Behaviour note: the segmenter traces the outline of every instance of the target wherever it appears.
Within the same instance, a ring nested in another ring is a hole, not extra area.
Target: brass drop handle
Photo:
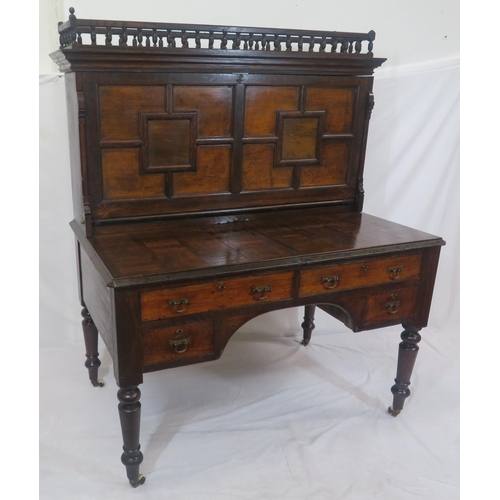
[[[179,354],[186,352],[187,348],[190,343],[192,337],[180,338],[183,334],[184,333],[182,329],[178,329],[175,333],[177,338],[175,340],[171,340],[169,341],[169,345],[174,348],[175,352]]]
[[[400,301],[395,301],[393,302],[387,302],[385,305],[386,310],[388,314],[395,314],[398,310],[400,306]]]
[[[167,304],[168,304],[169,307],[173,307],[176,313],[181,313],[185,311],[186,311],[186,306],[190,303],[190,299],[188,298],[182,298],[184,299],[174,300],[169,300]]]
[[[387,270],[388,275],[389,273],[389,277],[391,280],[395,280],[400,279],[402,271],[403,271],[403,266],[398,266],[400,267],[389,267]]]
[[[321,280],[322,285],[323,284],[324,288],[328,290],[331,289],[335,288],[338,284],[340,280],[340,276],[338,275],[333,275],[335,276],[327,277],[322,277]]]
[[[251,293],[254,297],[255,300],[263,300],[267,298],[268,296],[268,292],[271,292],[272,288],[271,284],[266,286],[262,287],[252,287],[251,289]]]

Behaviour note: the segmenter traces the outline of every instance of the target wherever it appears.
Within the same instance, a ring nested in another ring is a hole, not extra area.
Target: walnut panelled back
[[[398,324],[404,326],[390,414],[399,415],[406,397],[420,338],[418,331],[427,325],[442,238],[363,214],[363,169],[369,121],[373,105],[373,70],[386,60],[372,57],[374,33],[351,33],[76,19],[71,8],[69,20],[59,26],[61,49],[51,55],[66,75],[74,208],[73,230],[77,239],[79,287],[89,378],[98,387],[98,330],[110,353],[117,385],[123,441],[122,460],[132,487],[145,482],[138,470],[143,458],[139,443],[140,385],[146,372],[219,359],[232,335],[246,322],[269,311],[305,306],[302,343],[306,347],[311,339],[316,305],[357,332]]]
[[[339,203],[352,206],[356,200],[361,164],[361,152],[366,140],[364,129],[371,83],[371,78],[289,76],[280,78],[264,75],[152,74],[145,85],[143,75],[127,73],[94,73],[84,76],[83,88],[86,104],[88,196],[93,217],[99,219],[274,206],[278,207],[302,203]]]

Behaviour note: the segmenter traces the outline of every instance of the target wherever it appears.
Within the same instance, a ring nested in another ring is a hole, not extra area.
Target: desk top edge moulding
[[[219,359],[232,335],[250,319],[270,311],[305,306],[302,345],[310,344],[316,306],[357,332],[399,324],[403,326],[390,416],[398,416],[407,397],[422,327],[427,326],[442,238],[363,213],[363,171],[368,127],[374,103],[372,91],[374,69],[386,61],[373,55],[374,32],[360,33],[77,19],[71,7],[69,20],[59,24],[60,49],[50,55],[65,75],[68,116],[74,219],[70,224],[76,239],[80,302],[88,372],[92,385],[100,388],[98,341],[99,335],[110,353],[117,385],[123,445],[122,461],[131,485],[136,488],[146,480],[139,470],[143,457],[140,447],[140,386],[144,373]]]

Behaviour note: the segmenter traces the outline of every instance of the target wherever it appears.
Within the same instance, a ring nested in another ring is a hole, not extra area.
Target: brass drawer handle
[[[401,267],[391,267],[387,269],[387,273],[388,273],[391,280],[395,280],[400,279],[402,271],[403,271],[403,266],[399,266]]]
[[[387,302],[385,305],[386,310],[388,314],[396,314],[400,306],[400,301],[395,301],[393,302]]]
[[[176,353],[180,354],[184,353],[187,349],[187,347],[190,342],[190,337],[188,337],[188,338],[176,340],[170,340],[169,343],[170,346],[174,347]]]
[[[187,338],[178,339],[169,341],[169,345],[174,348],[175,352],[179,354],[186,352],[187,348],[190,343],[191,339],[191,337],[187,337]],[[176,331],[177,336],[180,336],[184,332],[180,329]]]
[[[335,288],[338,284],[340,280],[339,274],[334,276],[330,277],[322,277],[321,282],[323,284],[324,288],[328,290],[331,289]]]
[[[173,307],[176,313],[181,313],[185,311],[186,311],[186,307],[184,307],[190,303],[190,299],[188,298],[183,298],[185,299],[174,300],[170,300],[168,301],[168,305],[169,307]]]
[[[272,288],[271,284],[266,286],[262,287],[252,287],[251,289],[251,293],[254,297],[255,300],[263,300],[267,298],[268,296],[268,292],[271,292]]]

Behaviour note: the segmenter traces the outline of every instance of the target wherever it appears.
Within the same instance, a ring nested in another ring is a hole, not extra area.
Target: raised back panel
[[[72,8],[68,21],[59,25],[61,48],[51,55],[63,72],[76,74],[68,80],[68,106],[78,113],[81,158],[72,160],[75,184],[75,217],[85,223],[87,235],[91,236],[93,223],[144,217],[164,217],[332,205],[338,205],[341,210],[361,211],[363,199],[363,167],[368,122],[373,104],[372,92],[373,70],[386,60],[373,57],[374,32],[363,33],[293,30],[285,29],[77,19]]]
[[[106,220],[230,213],[298,207],[337,205],[343,210],[361,211],[363,199],[363,167],[368,122],[373,104],[371,92],[374,70],[386,60],[373,55],[374,31],[363,33],[266,28],[78,19],[71,8],[68,21],[59,24],[60,49],[50,56],[68,76],[68,103],[74,122],[77,113],[80,157],[72,153],[76,219],[85,224],[87,237],[92,235],[92,226]]]
[[[99,219],[246,209],[303,204],[334,203],[354,204],[358,191],[358,180],[362,159],[360,153],[364,144],[367,98],[371,88],[371,78],[348,76],[333,77],[288,75],[279,77],[268,75],[149,74],[147,79],[133,73],[103,73],[84,74],[83,86],[87,107],[87,156],[88,194],[93,217]]]

